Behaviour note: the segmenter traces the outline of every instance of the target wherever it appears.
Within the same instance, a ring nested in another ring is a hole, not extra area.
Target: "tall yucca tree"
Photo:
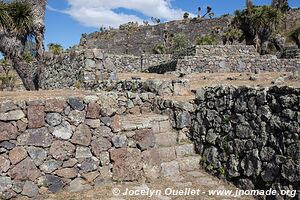
[[[29,37],[35,37],[38,48],[37,58],[40,58],[43,53],[44,27],[44,20],[46,0],[39,0],[41,1],[33,0],[15,0],[7,2],[2,0],[0,0],[0,50],[4,55],[6,57],[12,60],[13,66],[16,71],[22,80],[24,87],[28,90],[34,90],[38,89],[38,78],[39,72],[35,69],[30,69],[25,63],[22,56],[25,46],[25,44]]]
[[[289,8],[288,0],[272,0],[272,6],[276,8],[278,9],[276,10],[279,10],[283,13],[285,13]]]

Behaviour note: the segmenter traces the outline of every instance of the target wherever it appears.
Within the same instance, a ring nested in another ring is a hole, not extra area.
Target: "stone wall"
[[[64,189],[73,192],[89,189],[94,185],[106,183],[112,181],[128,181],[149,180],[157,178],[160,172],[160,163],[159,156],[155,149],[154,131],[151,126],[168,123],[167,118],[163,116],[156,116],[152,119],[146,117],[147,123],[134,125],[129,123],[132,117],[123,119],[125,114],[137,114],[142,113],[146,115],[151,109],[151,103],[156,96],[151,93],[144,93],[139,95],[131,93],[118,94],[114,93],[108,93],[104,95],[87,96],[83,98],[76,97],[21,101],[15,102],[9,101],[0,103],[0,145],[1,149],[0,162],[0,189],[1,199],[9,199],[15,197],[26,196],[32,198],[50,193],[56,193]]]
[[[116,72],[138,72],[146,70],[151,66],[159,65],[162,63],[171,59],[171,55],[149,55],[145,54],[141,56],[105,54],[102,50],[95,49],[89,50],[78,51],[74,51],[57,56],[48,56],[43,62],[43,68],[40,86],[44,89],[62,88],[69,87],[86,82],[112,79],[116,79]],[[34,63],[33,65],[38,65]]]
[[[203,58],[199,57],[186,57],[183,59],[179,59],[177,63],[176,70],[186,73],[201,72],[199,73],[208,72],[212,73],[215,72],[253,72],[257,71],[274,72],[281,72],[298,70],[300,67],[300,59],[280,59],[267,57],[267,58],[263,57],[251,58],[239,58],[235,57],[228,58],[218,57]]]
[[[300,90],[286,87],[265,89],[225,87],[203,88],[196,91],[196,99],[189,102],[167,99],[148,92],[135,93],[124,90],[120,93],[111,92],[107,93],[97,93],[93,96],[31,100],[14,102],[10,101],[0,103],[0,145],[1,149],[0,162],[1,175],[0,180],[0,188],[3,198],[10,198],[17,195],[22,195],[31,197],[49,192],[57,192],[63,189],[74,191],[78,189],[90,189],[93,185],[102,184],[108,181],[129,181],[156,178],[160,168],[151,164],[156,154],[151,154],[153,146],[153,140],[148,140],[151,135],[151,124],[161,120],[170,120],[172,126],[194,141],[198,152],[202,157],[202,165],[209,171],[216,175],[226,178],[242,188],[273,189],[299,189],[300,173],[299,149],[300,97]],[[148,123],[133,126],[130,122],[131,114],[142,114],[146,118],[149,111],[168,116],[167,118],[156,117]],[[134,137],[139,133],[142,137]]]
[[[298,190],[298,195],[300,190],[300,143],[299,139],[300,133],[300,90],[287,87],[278,88],[274,87],[267,89],[259,89],[242,87],[238,88],[221,86],[219,87],[199,89],[197,92],[195,101],[196,105],[196,109],[192,125],[191,137],[195,141],[198,151],[202,156],[202,165],[209,171],[214,174],[227,179],[235,183],[239,188],[248,189],[262,189],[266,190],[270,188],[278,190]],[[266,199],[272,199],[270,196]]]
[[[251,45],[198,45],[200,46],[196,46],[196,52],[194,56],[200,57],[203,58],[208,58],[212,56],[216,57],[229,58],[233,58],[237,57],[242,58],[249,58],[260,57],[259,53],[257,53],[256,49]]]

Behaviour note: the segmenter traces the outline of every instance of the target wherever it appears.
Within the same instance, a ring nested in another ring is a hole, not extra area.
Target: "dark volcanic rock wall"
[[[197,91],[195,119],[192,126],[192,137],[195,142],[199,152],[203,158],[203,164],[205,168],[213,173],[227,178],[227,179],[236,183],[238,187],[245,189],[267,189],[271,188],[279,190],[300,190],[300,114],[300,90],[286,87],[279,88],[275,87],[268,89],[234,88],[232,87],[216,87],[214,88],[201,89]]]

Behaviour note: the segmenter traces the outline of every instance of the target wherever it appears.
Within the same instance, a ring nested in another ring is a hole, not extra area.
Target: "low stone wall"
[[[44,65],[42,69],[41,88],[45,89],[62,88],[69,87],[80,84],[87,81],[93,81],[115,79],[115,73],[120,72],[138,72],[146,70],[151,66],[155,66],[171,59],[171,55],[147,55],[145,54],[141,56],[104,54],[101,49],[89,49],[82,51],[74,51],[58,56],[49,56],[43,61]],[[34,62],[33,65],[37,65]]]
[[[184,59],[180,59],[177,63],[176,70],[186,73],[201,72],[199,73],[208,72],[212,73],[217,72],[253,72],[257,71],[272,72],[276,72],[293,71],[300,68],[300,59],[293,59],[259,58],[232,58],[212,57],[208,58],[194,57],[185,57]]]
[[[18,196],[26,196],[32,198],[49,193],[55,193],[64,189],[75,192],[85,189],[91,189],[92,185],[102,184],[108,181],[132,181],[144,179],[150,180],[158,177],[160,172],[160,165],[158,155],[154,148],[155,144],[151,123],[159,123],[167,118],[156,118],[148,124],[141,126],[130,126],[127,120],[125,127],[121,115],[132,113],[137,114],[151,111],[151,102],[156,97],[151,93],[144,93],[139,96],[132,93],[124,94],[109,93],[105,95],[89,96],[83,98],[72,97],[65,99],[52,99],[13,102],[9,101],[0,103],[0,145],[1,149],[0,162],[0,189],[1,199],[8,199]]]
[[[87,90],[100,91],[128,92],[141,93],[150,92],[156,95],[163,96],[182,96],[191,95],[189,83],[188,81],[183,79],[173,80],[162,80],[150,79],[145,81],[137,80],[130,80],[106,81],[102,81],[97,83],[91,82],[84,83],[83,88]]]
[[[221,87],[198,89],[196,100],[196,109],[192,126],[191,137],[195,141],[198,151],[202,156],[202,163],[205,168],[214,174],[223,177],[235,183],[239,188],[248,189],[262,189],[266,190],[272,188],[276,190],[298,190],[298,196],[300,193],[300,142],[299,138],[300,134],[300,89],[296,89],[285,87],[280,88],[274,87],[267,89],[262,89],[225,87]]]
[[[254,47],[255,46],[249,45],[198,45],[200,46],[196,46],[196,51],[195,56],[206,58],[208,58],[212,56],[227,57],[234,57],[238,55],[239,57],[243,57],[247,58],[252,57],[257,57],[261,56],[259,55]]]

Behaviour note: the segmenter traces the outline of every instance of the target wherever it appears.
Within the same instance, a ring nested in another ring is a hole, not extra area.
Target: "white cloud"
[[[109,27],[107,26],[117,27],[121,24],[126,23],[130,21],[136,21],[142,24],[143,19],[135,15],[120,13],[115,12],[114,9],[123,8],[135,11],[140,13],[144,15],[148,19],[154,17],[166,20],[181,19],[183,15],[184,11],[180,9],[174,9],[171,4],[171,0],[67,0],[69,7],[65,10],[62,11],[75,19],[85,26],[98,28],[101,26]],[[48,7],[49,10],[55,11],[55,9],[49,6]]]

